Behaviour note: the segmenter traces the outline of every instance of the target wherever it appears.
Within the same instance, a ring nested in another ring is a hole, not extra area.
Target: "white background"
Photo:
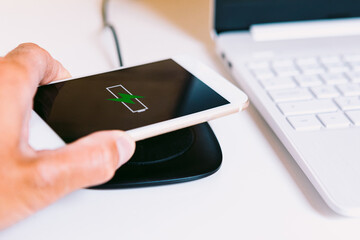
[[[250,106],[247,111],[210,122],[223,150],[223,164],[219,172],[205,179],[181,184],[147,188],[108,191],[80,190],[69,195],[47,208],[0,233],[0,239],[157,239],[299,239],[360,239],[360,219],[340,217],[327,207],[292,158],[254,108]],[[109,32],[101,29],[100,0],[3,0],[0,6],[0,56],[4,54],[22,42],[35,42],[45,48],[76,76],[112,69],[118,65],[113,40]],[[214,45],[210,37],[210,3],[205,0],[111,0],[109,16],[118,31],[125,65],[132,65],[170,57],[179,54],[188,54],[197,58],[231,80],[215,54]]]

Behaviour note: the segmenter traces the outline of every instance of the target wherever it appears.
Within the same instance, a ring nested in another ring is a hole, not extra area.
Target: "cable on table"
[[[104,28],[108,28],[110,29],[113,36],[116,47],[117,54],[119,62],[120,67],[124,66],[123,65],[123,64],[120,47],[119,43],[118,36],[114,27],[108,20],[107,11],[109,0],[103,0],[102,3],[102,19],[104,27]]]

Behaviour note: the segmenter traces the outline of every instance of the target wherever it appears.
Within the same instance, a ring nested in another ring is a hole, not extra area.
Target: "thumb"
[[[79,188],[86,187],[99,184],[111,179],[117,169],[131,158],[135,149],[135,142],[125,132],[119,131],[103,131],[89,135],[74,142],[63,148],[51,151],[42,152],[37,165],[39,179],[47,193],[52,192],[55,199]]]

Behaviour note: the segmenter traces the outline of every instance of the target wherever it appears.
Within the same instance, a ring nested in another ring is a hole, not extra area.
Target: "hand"
[[[116,169],[126,162],[133,154],[135,147],[134,141],[122,131],[106,131],[94,133],[64,147],[56,150],[35,151],[28,144],[28,127],[34,94],[39,84],[46,84],[52,81],[71,77],[59,62],[55,60],[43,49],[34,44],[27,43],[19,46],[0,60],[0,171],[0,229],[7,227],[48,205],[65,195],[77,189],[102,183],[112,178]]]

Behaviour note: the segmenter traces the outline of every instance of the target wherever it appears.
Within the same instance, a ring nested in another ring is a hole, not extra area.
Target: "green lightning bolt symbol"
[[[135,102],[131,99],[144,98],[143,96],[130,95],[128,94],[118,93],[118,95],[122,98],[108,99],[107,100],[118,102],[122,102],[131,104],[135,104]]]

